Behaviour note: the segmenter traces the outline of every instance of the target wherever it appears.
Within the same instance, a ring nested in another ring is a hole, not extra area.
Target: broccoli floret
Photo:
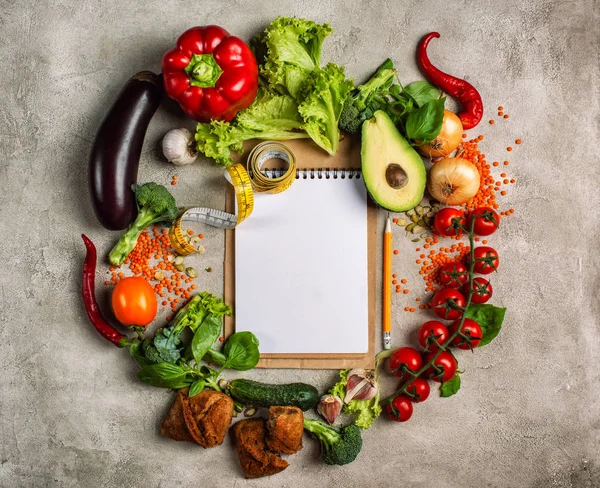
[[[360,428],[353,424],[339,429],[319,420],[304,419],[304,428],[313,434],[321,442],[323,461],[329,465],[342,465],[350,463],[355,460],[362,448],[362,440]]]
[[[363,122],[372,117],[373,113],[379,107],[370,107],[374,94],[384,96],[392,84],[395,73],[394,67],[391,60],[387,59],[378,69],[374,75],[364,84],[354,89],[350,94],[346,100],[339,121],[339,127],[343,130],[351,134],[357,133],[360,129]]]
[[[147,183],[143,185],[132,185],[132,189],[135,193],[138,210],[137,216],[110,252],[109,257],[110,263],[117,266],[122,264],[134,248],[140,235],[145,228],[154,223],[165,221],[173,221],[176,217],[177,213],[177,209],[175,200],[168,190],[163,186],[155,183]]]

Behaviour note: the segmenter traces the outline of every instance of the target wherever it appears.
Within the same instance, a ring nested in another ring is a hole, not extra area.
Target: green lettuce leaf
[[[305,97],[299,105],[298,110],[306,123],[305,130],[317,144],[332,156],[337,152],[340,136],[338,124],[345,101],[353,87],[353,80],[346,79],[343,67],[329,62],[323,69],[313,71],[307,81],[304,91]]]
[[[380,395],[378,390],[377,396],[369,400],[351,400],[348,404],[344,403],[343,412],[355,416],[354,424],[363,429],[368,429],[372,424],[374,420],[380,416],[382,409],[379,403]],[[341,379],[329,390],[330,394],[337,396],[343,400],[346,395],[346,387],[349,370],[341,370],[339,374]]]

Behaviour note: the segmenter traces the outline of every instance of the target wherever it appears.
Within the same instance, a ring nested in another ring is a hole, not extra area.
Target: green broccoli
[[[313,434],[320,442],[322,446],[322,453],[323,461],[329,465],[342,465],[350,463],[355,460],[362,448],[362,443],[361,430],[354,424],[349,425],[340,429],[329,425],[322,421],[318,420],[304,419],[304,428]]]
[[[132,189],[135,194],[138,211],[137,217],[129,226],[127,231],[123,234],[117,243],[109,253],[109,260],[112,265],[118,266],[124,263],[127,257],[136,246],[139,236],[145,228],[154,223],[165,221],[173,221],[177,215],[177,209],[175,200],[168,190],[164,186],[154,183],[147,183],[143,185],[132,185]]]
[[[363,122],[372,117],[373,113],[380,107],[377,105],[371,107],[374,95],[385,96],[392,84],[395,71],[392,61],[388,58],[377,70],[375,74],[364,84],[359,86],[353,90],[345,101],[344,106],[339,121],[339,128],[350,134],[356,134],[360,129]]]

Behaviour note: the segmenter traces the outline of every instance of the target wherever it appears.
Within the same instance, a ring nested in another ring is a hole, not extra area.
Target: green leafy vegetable
[[[473,320],[479,324],[482,330],[482,339],[478,347],[484,346],[488,344],[497,336],[501,329],[506,311],[506,308],[497,307],[490,304],[477,304],[471,303],[465,312],[465,317]]]
[[[226,358],[224,367],[241,371],[245,371],[254,368],[258,362],[260,354],[258,348],[259,342],[255,335],[247,331],[243,331],[232,334],[225,344],[223,351]]]
[[[441,96],[441,91],[427,81],[416,81],[404,87],[404,93],[411,97],[416,103],[418,107],[421,107],[430,101],[439,99]]]
[[[322,457],[324,462],[329,465],[344,465],[354,461],[362,449],[362,438],[361,431],[356,425],[352,424],[342,428],[331,426],[320,420],[304,419],[304,428],[315,436],[320,441],[322,449]]]
[[[380,396],[379,390],[375,397],[369,400],[352,400],[348,403],[343,405],[343,412],[355,416],[354,424],[363,429],[368,429],[372,424],[374,420],[380,416],[382,408],[379,402]],[[329,390],[329,393],[343,399],[346,395],[346,387],[349,370],[341,370],[339,374],[341,379]]]
[[[188,396],[191,397],[195,396],[203,390],[205,386],[205,381],[201,379],[194,381],[191,385],[189,389]]]
[[[139,370],[136,376],[143,382],[157,387],[178,389],[183,388],[189,385],[191,381],[186,376],[186,372],[181,366],[164,362],[162,363],[146,365]]]
[[[191,352],[196,362],[199,363],[205,355],[206,353],[218,339],[221,333],[222,325],[222,319],[213,315],[209,315],[197,329],[193,337],[191,345]]]
[[[445,97],[438,100],[431,100],[427,102],[421,107],[409,114],[406,120],[405,128],[407,137],[414,141],[431,141],[439,134],[443,120],[444,112]]]
[[[452,379],[444,383],[440,386],[441,396],[444,397],[449,397],[457,393],[461,386],[461,380],[458,372]]]

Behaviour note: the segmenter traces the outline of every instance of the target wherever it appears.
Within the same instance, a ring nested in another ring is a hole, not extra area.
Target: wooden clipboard
[[[368,309],[368,351],[366,355],[346,354],[262,354],[257,367],[262,368],[323,369],[343,369],[359,367],[372,369],[375,365],[376,290],[377,207],[368,199],[367,218]],[[347,137],[340,144],[336,156],[330,156],[309,139],[292,140],[283,142],[295,155],[298,168],[360,169],[360,139]],[[232,317],[225,317],[224,328],[225,338],[235,332],[235,229],[226,230],[225,239],[224,284],[224,299],[232,308],[234,312]],[[233,213],[235,205],[233,188],[229,185],[226,197],[226,211]],[[244,163],[251,148],[262,141],[249,141],[242,156],[235,158],[239,162]]]

